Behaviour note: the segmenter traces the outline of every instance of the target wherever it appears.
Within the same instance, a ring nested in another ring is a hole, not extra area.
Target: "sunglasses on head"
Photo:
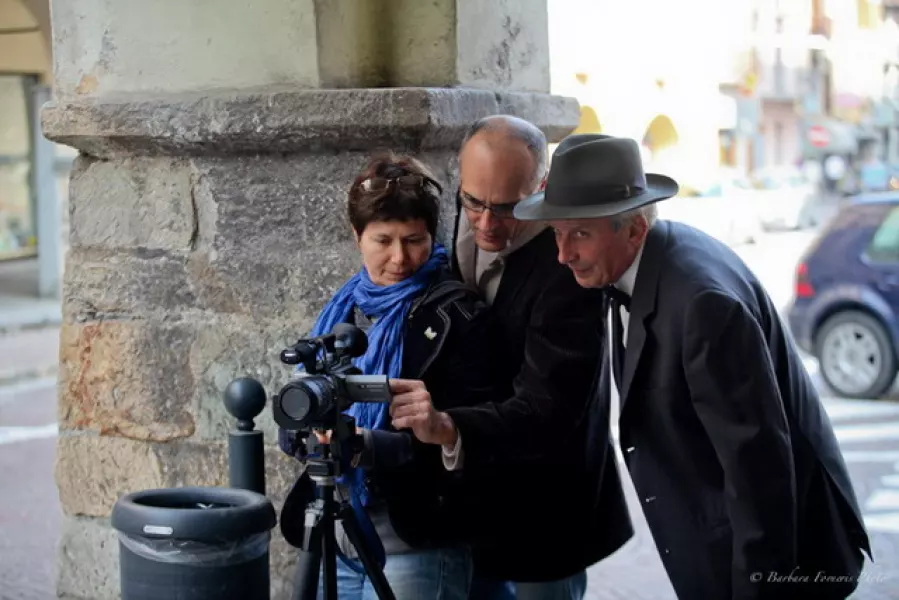
[[[369,178],[364,180],[360,183],[360,188],[366,192],[381,192],[389,189],[393,186],[412,189],[416,188],[421,189],[427,184],[434,186],[439,194],[442,193],[442,187],[434,180],[426,176],[414,174],[409,174],[396,177],[382,177],[378,176]]]
[[[513,211],[518,202],[495,204],[485,202],[473,197],[460,189],[457,193],[457,199],[464,208],[476,213],[482,213],[486,210],[492,212],[496,217],[503,218],[509,218],[513,217]]]

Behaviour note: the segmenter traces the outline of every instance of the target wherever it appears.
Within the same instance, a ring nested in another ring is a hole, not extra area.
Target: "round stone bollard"
[[[275,511],[269,499],[260,494],[243,489],[186,487],[179,488],[147,490],[124,495],[116,503],[112,512],[112,526],[118,533],[122,600],[269,600],[269,553],[270,531],[276,523]]]

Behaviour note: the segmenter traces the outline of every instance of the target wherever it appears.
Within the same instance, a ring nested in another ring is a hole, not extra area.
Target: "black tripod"
[[[336,482],[340,474],[340,448],[347,447],[340,438],[353,438],[349,443],[362,441],[354,432],[355,426],[351,419],[341,415],[347,422],[339,423],[333,433],[338,439],[333,444],[338,455],[333,457],[329,445],[319,444],[322,458],[311,458],[306,460],[306,472],[314,483],[318,492],[315,499],[308,503],[304,515],[304,531],[295,577],[295,587],[292,600],[313,600],[317,598],[319,574],[323,564],[324,570],[323,600],[334,600],[338,599],[336,563],[337,557],[337,546],[335,532],[335,521],[340,521],[361,562],[380,600],[396,600],[394,595],[382,570],[373,557],[372,551],[368,546],[351,506],[346,500],[337,501],[335,497]]]

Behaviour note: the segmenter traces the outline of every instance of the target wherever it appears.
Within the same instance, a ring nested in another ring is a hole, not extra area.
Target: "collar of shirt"
[[[537,221],[533,221],[522,224],[524,225],[510,241],[505,248],[497,252],[489,252],[476,248],[477,253],[484,256],[484,262],[489,264],[498,259],[504,262],[505,257],[522,247],[532,240],[544,230],[548,226],[546,222]],[[465,219],[466,224],[468,219]]]
[[[645,246],[641,245],[632,263],[617,282],[613,285],[617,288],[630,296],[633,296],[635,285],[644,247]]]
[[[545,222],[536,221],[527,223],[510,242],[505,248],[498,252],[486,252],[479,249],[474,240],[474,233],[464,213],[460,217],[455,250],[458,263],[464,281],[474,288],[479,288],[478,284],[482,273],[497,261],[499,261],[497,266],[503,266],[507,256],[532,240],[548,226]]]

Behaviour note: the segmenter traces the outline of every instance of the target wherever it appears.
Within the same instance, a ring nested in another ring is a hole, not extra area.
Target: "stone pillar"
[[[278,362],[279,350],[305,333],[325,300],[360,264],[344,215],[345,189],[373,150],[386,148],[420,155],[446,184],[444,238],[452,225],[456,149],[466,127],[479,116],[505,112],[531,119],[557,140],[578,123],[577,103],[548,95],[546,0],[478,4],[472,0],[438,1],[270,0],[223,6],[217,1],[53,0],[56,99],[43,109],[43,128],[48,138],[80,150],[70,179],[70,249],[66,257],[60,363],[60,433],[56,476],[65,517],[59,556],[59,594],[66,598],[115,599],[119,590],[117,547],[108,519],[113,502],[123,493],[153,487],[227,484],[226,441],[231,423],[220,397],[230,379],[246,375],[258,378],[272,394],[286,381],[291,370]],[[268,444],[268,491],[278,508],[299,467],[277,451],[274,423],[267,409],[260,422]],[[289,598],[293,552],[278,538],[272,546],[273,598]]]

